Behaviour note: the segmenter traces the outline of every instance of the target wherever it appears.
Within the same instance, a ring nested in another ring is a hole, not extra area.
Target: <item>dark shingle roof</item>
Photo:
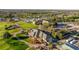
[[[74,45],[79,42],[79,38],[74,38],[70,40],[65,44],[68,46],[72,48],[72,49],[79,50],[79,46]],[[71,44],[71,42],[72,42],[72,43]]]

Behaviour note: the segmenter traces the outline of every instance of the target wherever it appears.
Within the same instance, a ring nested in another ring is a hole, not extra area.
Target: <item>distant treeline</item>
[[[60,22],[63,21],[65,22],[68,21],[66,22],[71,21],[79,21],[78,18],[79,20],[79,11],[66,11],[62,10],[64,11],[58,10],[54,11],[56,10],[0,10],[0,18],[11,18],[15,17],[20,18],[30,18],[28,19],[33,18],[38,18],[48,20],[51,22],[56,22],[56,21]]]

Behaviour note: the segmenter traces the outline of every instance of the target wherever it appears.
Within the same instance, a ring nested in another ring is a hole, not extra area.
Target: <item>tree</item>
[[[7,38],[6,39],[11,37],[12,36],[9,32],[5,32],[3,36],[3,38]]]

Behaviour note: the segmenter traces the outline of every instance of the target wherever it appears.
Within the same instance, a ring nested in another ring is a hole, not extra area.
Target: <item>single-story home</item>
[[[52,34],[49,32],[43,30],[37,29],[30,29],[29,34],[30,37],[34,37],[39,38],[45,41],[46,42],[57,42],[59,40],[54,38],[53,38]]]
[[[58,22],[53,25],[56,30],[60,30],[65,28],[67,24],[60,22]]]
[[[13,16],[12,21],[19,21],[20,19],[16,17],[14,17]]]
[[[61,49],[67,50],[65,49],[70,50],[79,50],[79,38],[73,37],[72,37],[70,38],[67,40],[66,39],[66,43],[63,45],[62,45]]]
[[[0,18],[0,21],[5,21],[5,19],[4,18]]]

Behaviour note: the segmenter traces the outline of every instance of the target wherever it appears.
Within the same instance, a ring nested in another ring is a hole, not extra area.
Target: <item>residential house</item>
[[[30,19],[24,19],[24,22],[29,23],[31,22]]]
[[[38,25],[42,25],[42,20],[39,20],[35,21],[35,24]]]
[[[31,29],[29,32],[29,36],[32,37],[39,38],[46,42],[57,42],[59,40],[54,38],[53,38],[52,34],[49,32],[38,29]]]
[[[0,18],[0,21],[5,21],[5,19],[4,18]]]
[[[53,25],[56,30],[58,30],[65,29],[65,28],[67,24],[61,22],[57,22],[59,23],[56,23]]]
[[[19,21],[20,19],[16,17],[13,17],[12,20],[15,21]]]
[[[67,50],[65,49],[70,50],[79,50],[79,38],[73,37],[69,38],[67,41],[66,39],[66,43],[64,45],[63,44],[61,49]]]
[[[79,50],[79,38],[71,37],[73,38],[71,38],[67,41],[66,45],[75,50]]]

